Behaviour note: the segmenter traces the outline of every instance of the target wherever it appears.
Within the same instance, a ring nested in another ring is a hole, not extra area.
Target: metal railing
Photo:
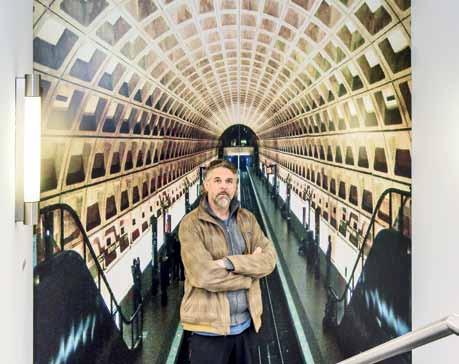
[[[57,251],[72,250],[77,251],[83,258],[94,279],[99,292],[104,298],[113,320],[119,329],[121,335],[130,351],[135,349],[142,343],[143,319],[142,302],[138,305],[135,311],[129,318],[123,313],[119,303],[116,298],[108,281],[102,267],[77,214],[68,204],[55,204],[40,209],[40,227],[44,230],[38,235],[41,241],[39,243],[46,252],[43,260],[48,258]],[[45,218],[53,220],[53,227],[55,222],[59,222],[57,228],[58,236],[57,240],[53,239],[53,247],[47,246],[46,239],[50,239],[50,231],[41,227]],[[130,332],[125,333],[125,326],[130,328]],[[69,231],[69,235],[64,233]],[[90,267],[88,263],[92,264]]]
[[[382,193],[373,212],[369,225],[359,250],[358,255],[349,279],[340,297],[331,285],[328,287],[327,298],[323,323],[325,328],[333,327],[337,327],[340,323],[344,315],[346,308],[349,303],[365,263],[369,247],[374,241],[376,234],[376,227],[375,223],[377,218],[386,222],[388,228],[397,227],[398,231],[403,232],[406,227],[404,210],[406,204],[411,197],[410,191],[405,191],[393,188],[389,188]],[[387,215],[380,210],[383,202],[387,203],[388,213]],[[396,208],[394,208],[395,201],[397,204]]]
[[[421,328],[389,341],[338,363],[339,364],[372,364],[412,350],[416,348],[450,335],[452,334],[459,335],[459,315],[455,314]]]

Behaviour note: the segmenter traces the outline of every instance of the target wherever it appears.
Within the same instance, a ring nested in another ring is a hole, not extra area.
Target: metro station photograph
[[[9,292],[0,309],[5,316],[2,362],[25,364],[343,364],[372,363],[399,364],[458,363],[459,309],[456,214],[457,203],[459,114],[458,74],[459,50],[454,46],[459,5],[451,1],[353,0],[17,0],[15,4],[4,1],[0,13],[4,29],[0,38],[6,54],[1,66],[4,83],[0,112],[6,125],[2,141],[4,173],[2,184],[4,246],[2,291]]]

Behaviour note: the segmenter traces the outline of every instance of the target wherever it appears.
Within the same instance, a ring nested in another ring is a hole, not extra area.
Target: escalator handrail
[[[391,358],[397,355],[402,354],[429,343],[453,334],[459,335],[459,315],[453,314],[438,321],[393,339],[338,363],[339,364],[371,364],[379,362],[383,360]]]
[[[329,284],[328,291],[330,295],[336,302],[340,302],[344,300],[349,290],[356,270],[360,261],[364,256],[364,249],[370,233],[371,232],[376,220],[376,216],[380,208],[382,203],[387,195],[391,193],[395,193],[405,197],[411,197],[411,191],[402,190],[395,188],[388,188],[381,194],[378,200],[365,235],[352,271],[347,282],[343,292],[340,297],[333,288]],[[392,227],[392,221],[391,224]]]
[[[80,231],[82,235],[84,243],[89,250],[90,254],[103,281],[109,292],[110,298],[113,302],[115,306],[115,310],[112,314],[118,312],[124,324],[128,325],[132,325],[137,316],[141,311],[142,307],[142,303],[140,303],[135,312],[128,318],[124,315],[118,302],[116,298],[101,266],[98,260],[94,250],[90,243],[89,239],[85,231],[77,214],[73,208],[67,204],[60,203],[56,204],[53,204],[40,209],[40,215],[42,215],[52,211],[59,210],[66,211],[70,214],[74,221],[77,227]]]

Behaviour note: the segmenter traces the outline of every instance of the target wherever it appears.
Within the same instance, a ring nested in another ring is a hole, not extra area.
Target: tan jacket
[[[276,255],[272,242],[266,238],[252,213],[245,209],[239,208],[236,213],[236,220],[246,244],[246,253],[242,255],[233,255],[228,257],[228,249],[223,229],[214,218],[207,213],[202,204],[183,218],[179,230],[179,237],[181,245],[181,254],[185,270],[185,290],[180,310],[181,322],[185,330],[208,332],[225,335],[230,333],[230,309],[226,292],[242,289],[248,289],[248,299],[249,311],[257,333],[261,327],[262,301],[259,279],[269,274],[274,270],[276,262]],[[215,261],[225,257],[229,258],[234,266],[234,271],[230,272],[218,265]],[[250,254],[258,247],[262,248],[262,253],[254,255]]]

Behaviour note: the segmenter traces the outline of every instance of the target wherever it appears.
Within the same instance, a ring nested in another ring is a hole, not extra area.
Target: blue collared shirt
[[[241,333],[251,326],[251,319],[248,319],[240,324],[232,325],[230,327],[230,331],[229,335],[237,335]],[[206,336],[221,336],[221,335],[213,333],[205,332],[200,332],[198,331],[193,333],[196,334]]]

